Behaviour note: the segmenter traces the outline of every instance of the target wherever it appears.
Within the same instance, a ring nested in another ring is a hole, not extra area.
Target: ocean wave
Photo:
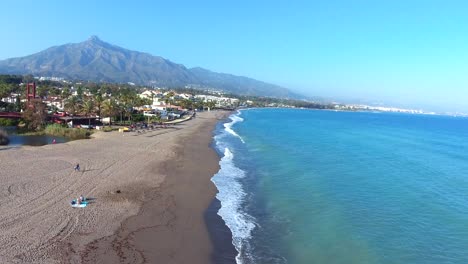
[[[248,245],[248,241],[251,236],[251,232],[256,226],[254,218],[246,213],[242,209],[242,205],[245,199],[246,194],[239,180],[245,177],[245,172],[241,169],[235,166],[233,161],[234,155],[227,146],[224,150],[224,155],[220,161],[220,170],[212,179],[218,190],[216,197],[221,203],[221,207],[218,212],[218,213],[232,232],[233,240],[232,242],[239,253],[236,259],[236,263],[242,263],[241,255],[244,257],[249,255],[247,251]]]
[[[232,135],[239,138],[243,144],[244,143],[245,143],[242,137],[233,130],[232,127],[236,123],[244,121],[244,119],[239,116],[242,113],[239,111],[238,110],[237,114],[234,114],[229,117],[232,121],[224,124],[225,130]]]

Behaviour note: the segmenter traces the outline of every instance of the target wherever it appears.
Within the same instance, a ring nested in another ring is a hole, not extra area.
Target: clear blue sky
[[[363,99],[373,102],[388,102],[394,104],[421,106],[431,109],[463,110],[468,113],[468,1],[395,0],[389,1],[364,0],[284,1],[176,1],[120,1],[90,0],[68,1],[2,0],[0,22],[0,59],[28,55],[54,45],[84,41],[91,35],[97,35],[103,40],[129,49],[142,51],[161,56],[189,67],[199,66],[216,71],[242,75],[278,84],[306,94],[335,98],[350,98]]]

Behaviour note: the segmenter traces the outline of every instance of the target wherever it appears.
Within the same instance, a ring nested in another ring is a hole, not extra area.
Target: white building
[[[50,107],[53,106],[57,108],[58,110],[63,111],[64,109],[64,101],[60,99],[57,97],[48,97],[47,99],[43,101],[46,105]]]
[[[141,98],[152,99],[152,105],[162,105],[160,104],[164,102],[161,101],[162,94],[160,91],[148,90],[147,90],[138,95]]]
[[[239,99],[235,98],[224,97],[220,97],[211,95],[197,95],[194,97],[202,100],[206,102],[215,102],[217,107],[222,107],[233,106],[239,103]]]
[[[19,94],[13,93],[11,94],[7,97],[1,99],[2,102],[11,103],[15,103],[17,99],[19,96]]]

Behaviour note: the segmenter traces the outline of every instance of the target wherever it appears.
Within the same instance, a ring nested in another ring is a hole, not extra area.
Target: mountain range
[[[193,87],[204,88],[212,88],[235,94],[276,97],[281,98],[300,98],[303,97],[283,87],[267,83],[250,78],[223,73],[219,73],[198,67],[194,68],[189,68],[159,56],[154,56],[150,54],[126,49],[103,41],[96,36],[91,36],[88,40],[78,43],[74,43],[51,47],[45,50],[28,56],[8,59],[0,61],[0,74],[31,74],[35,76],[48,76],[61,77],[73,80],[86,80],[90,81],[124,83],[130,82],[142,85],[169,87],[177,87],[189,85]]]

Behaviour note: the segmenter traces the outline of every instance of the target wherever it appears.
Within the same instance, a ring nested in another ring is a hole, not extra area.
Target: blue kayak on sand
[[[89,201],[83,201],[79,204],[76,203],[76,200],[72,200],[71,205],[73,207],[79,208],[83,208],[87,206],[88,202]]]

